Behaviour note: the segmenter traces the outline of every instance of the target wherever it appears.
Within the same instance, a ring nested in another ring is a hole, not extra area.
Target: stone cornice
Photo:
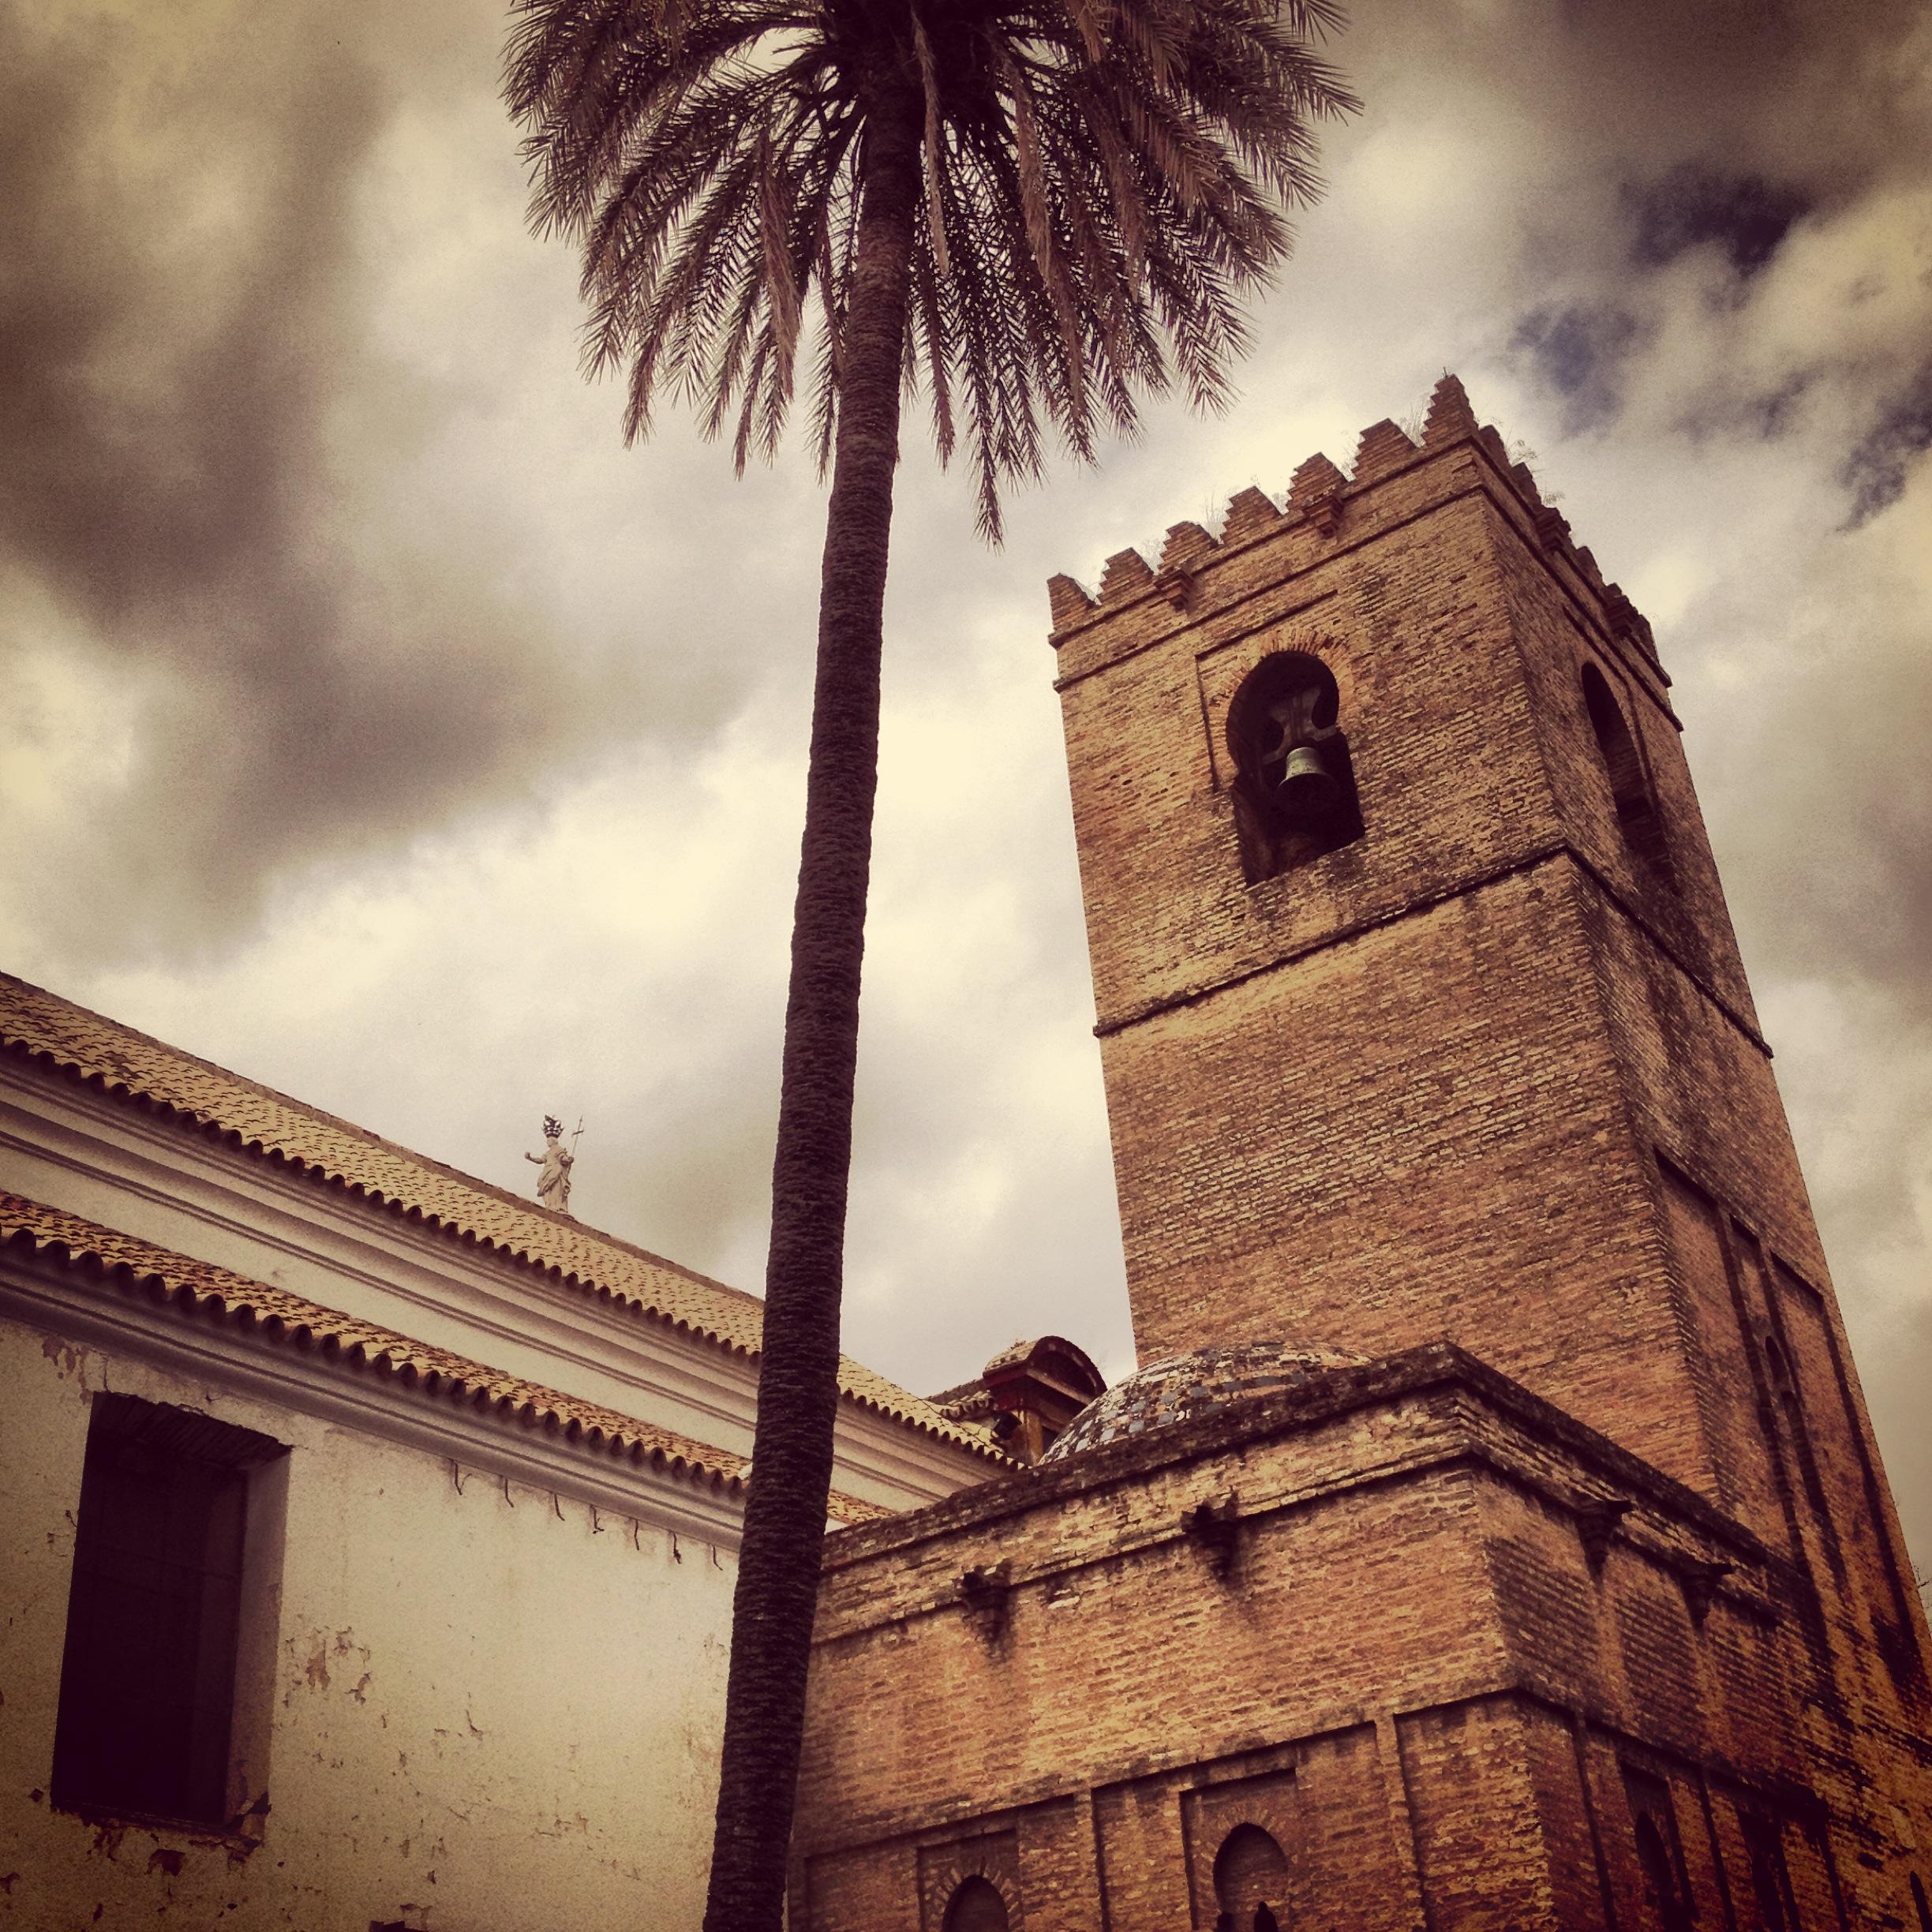
[[[755,1406],[757,1362],[623,1300],[588,1294],[557,1275],[421,1221],[388,1212],[284,1164],[248,1157],[187,1124],[142,1110],[20,1055],[0,1053],[0,1185],[324,1304],[749,1457]],[[897,1509],[947,1493],[1005,1458],[968,1451],[856,1402],[844,1402],[839,1411],[837,1486],[877,1505]]]
[[[1559,859],[1567,858],[1628,923],[1637,928],[1751,1046],[1769,1059],[1773,1051],[1752,1020],[1724,996],[1638,904],[1571,841],[1559,838],[1502,863],[1458,877],[1417,897],[1362,916],[1296,946],[1208,980],[1143,1002],[1118,1014],[1103,1016],[1092,1030],[1101,1039],[1275,970],[1417,915]]]
[[[477,1403],[356,1367],[340,1353],[291,1346],[260,1328],[190,1316],[146,1295],[119,1294],[100,1276],[59,1255],[9,1248],[0,1259],[0,1313],[43,1333],[116,1353],[266,1405],[287,1409],[444,1459],[455,1470],[475,1471],[698,1537],[727,1552],[736,1550],[741,1530],[742,1485],[718,1470],[672,1468],[530,1423],[525,1413]]]
[[[1507,1421],[1526,1425],[1601,1479],[1636,1493],[1653,1509],[1757,1567],[1775,1560],[1755,1535],[1700,1495],[1451,1342],[1443,1341],[1398,1354],[1357,1368],[1331,1369],[1305,1387],[1227,1406],[1203,1416],[1030,1470],[1024,1476],[985,1485],[889,1521],[848,1528],[828,1538],[823,1563],[827,1574],[939,1536],[984,1530],[1001,1520],[1072,1497],[1143,1481],[1151,1471],[1301,1432],[1335,1418],[1438,1389],[1458,1389]]]

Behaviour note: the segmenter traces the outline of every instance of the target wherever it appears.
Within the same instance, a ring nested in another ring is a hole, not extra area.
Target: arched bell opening
[[[1358,840],[1363,828],[1349,745],[1339,722],[1339,697],[1334,676],[1318,659],[1301,652],[1282,652],[1267,657],[1249,674],[1230,706],[1226,733],[1237,776],[1233,792],[1245,875],[1252,885]]]
[[[1010,1932],[1010,1919],[1005,1900],[995,1886],[984,1877],[973,1874],[964,1879],[949,1900],[943,1915],[942,1932]]]
[[[1219,1914],[1216,1932],[1284,1932],[1289,1923],[1286,1899],[1288,1864],[1275,1839],[1261,1826],[1242,1822],[1229,1833],[1216,1855],[1212,1874]]]
[[[1581,680],[1589,720],[1609,781],[1620,834],[1627,848],[1667,884],[1676,885],[1665,835],[1635,740],[1607,680],[1594,664],[1586,663],[1582,668]]]

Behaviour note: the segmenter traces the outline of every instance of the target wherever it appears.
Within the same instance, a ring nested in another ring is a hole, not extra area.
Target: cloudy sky
[[[10,969],[500,1184],[523,1187],[545,1110],[584,1121],[576,1204],[585,1219],[739,1283],[758,1280],[823,500],[802,452],[743,479],[672,415],[648,447],[620,447],[617,395],[578,380],[574,263],[526,236],[515,141],[494,96],[502,13],[482,0],[55,4],[0,9],[0,952]],[[1327,147],[1330,198],[1308,219],[1226,417],[1152,409],[1143,440],[1019,501],[1003,552],[973,541],[969,487],[908,435],[896,544],[848,1301],[851,1350],[919,1388],[957,1380],[1017,1333],[1063,1331],[1119,1372],[1130,1350],[1042,586],[1256,484],[1274,491],[1317,447],[1346,462],[1362,424],[1413,414],[1450,366],[1654,623],[1885,1450],[1922,1567],[1932,1567],[1932,1444],[1922,1395],[1932,1355],[1932,15],[1893,1],[1365,0],[1334,51],[1368,105]]]

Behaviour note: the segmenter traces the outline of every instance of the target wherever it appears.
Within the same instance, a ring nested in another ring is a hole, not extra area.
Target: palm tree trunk
[[[838,1398],[839,1321],[863,953],[877,766],[882,627],[919,163],[916,94],[874,113],[865,138],[860,222],[852,294],[842,343],[838,421],[822,573],[809,777],[792,950],[753,1462],[736,1592],[722,1761],[705,1932],[778,1932],[781,1915]]]

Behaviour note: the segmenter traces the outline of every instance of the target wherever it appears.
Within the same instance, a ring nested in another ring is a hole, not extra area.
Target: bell
[[[1279,788],[1280,803],[1291,817],[1303,822],[1321,815],[1334,804],[1339,788],[1319,747],[1306,743],[1293,747],[1286,761]]]

